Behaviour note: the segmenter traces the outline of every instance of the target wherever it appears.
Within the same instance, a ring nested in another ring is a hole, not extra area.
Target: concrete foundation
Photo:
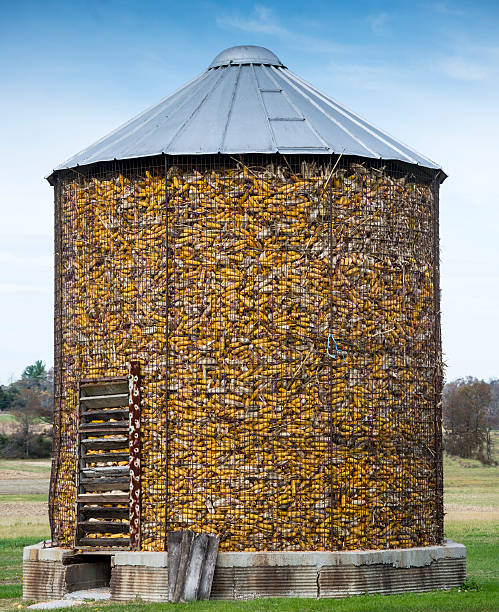
[[[61,598],[68,593],[79,590],[97,588],[108,586],[110,581],[111,569],[110,559],[96,555],[84,556],[75,554],[72,550],[57,548],[48,548],[44,542],[23,549],[23,600],[44,601]]]
[[[460,586],[465,578],[465,546],[447,540],[443,545],[408,549],[328,552],[279,552],[219,553],[214,576],[211,599],[247,599],[265,597],[280,597],[338,598],[367,593],[392,594],[406,591],[421,592],[436,589],[449,589]],[[168,554],[159,552],[117,552],[102,556],[76,554],[72,551],[56,548],[44,548],[42,543],[24,549],[24,572],[23,595],[25,599],[40,601],[62,597],[65,593],[79,589],[110,585],[112,601],[132,601],[138,597],[148,601],[168,601]]]

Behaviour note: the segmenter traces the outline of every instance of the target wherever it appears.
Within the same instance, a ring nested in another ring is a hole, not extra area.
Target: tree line
[[[494,431],[499,429],[499,380],[492,380],[488,382],[471,377],[467,377],[455,380],[445,385],[443,393],[443,429],[444,449],[450,454],[468,459],[476,459],[485,464],[495,464],[493,453],[494,447]]]
[[[443,413],[443,431],[444,449],[450,454],[469,459],[477,459],[485,464],[494,464],[494,431],[499,429],[499,379],[488,382],[471,377],[466,377],[447,383],[444,388],[442,401]],[[39,360],[25,368],[20,379],[6,386],[0,386],[0,414],[10,413],[14,420],[14,432],[8,434],[0,432],[0,457],[50,457],[51,448],[53,409],[53,369],[48,370],[43,362]]]
[[[9,433],[0,429],[0,457],[18,458],[33,457],[49,457],[51,453],[52,439],[53,397],[53,369],[47,370],[46,365],[39,360],[24,369],[20,379],[5,386],[0,386],[0,415],[7,413],[12,417],[13,426],[9,428]]]

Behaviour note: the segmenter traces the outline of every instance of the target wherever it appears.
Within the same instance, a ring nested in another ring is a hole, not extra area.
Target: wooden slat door
[[[79,462],[75,544],[75,548],[115,548],[128,549],[130,545],[130,526],[129,515],[130,501],[129,376],[101,381],[81,381],[79,387],[78,455]]]

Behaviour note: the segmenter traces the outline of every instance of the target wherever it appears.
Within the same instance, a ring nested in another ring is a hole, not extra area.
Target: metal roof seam
[[[253,77],[257,93],[259,99],[266,118],[268,130],[273,144],[276,152],[278,151],[278,147],[274,132],[273,131],[270,122],[267,109],[266,109],[262,94],[255,71],[254,64],[252,64],[251,67]]]
[[[326,149],[331,150],[327,142],[322,137],[307,118],[296,106],[290,99],[285,90],[281,88],[281,94],[287,101],[297,114],[301,115],[306,122],[310,130],[316,135],[318,139],[322,142]],[[271,70],[269,74],[271,79],[275,84],[278,88],[278,84]],[[284,70],[279,68],[272,66],[269,68],[276,70]]]
[[[381,157],[377,153],[365,144],[360,138],[356,136],[349,130],[331,115],[327,113],[314,101],[310,97],[305,95],[299,88],[294,85],[291,79],[287,75],[282,72],[279,72],[280,76],[287,81],[290,86],[294,88],[297,92],[310,102],[320,112],[327,118],[332,121],[342,130],[347,134],[354,140],[360,144],[363,148],[376,158]],[[293,73],[288,73],[291,75]]]
[[[391,143],[371,129],[367,125],[363,125],[363,122],[360,117],[355,118],[354,114],[349,111],[324,94],[296,75],[292,74],[302,85],[304,87],[310,91],[312,91],[323,101],[351,121],[356,124],[374,137],[393,149],[403,156],[411,163],[417,164],[418,163],[416,159],[405,153],[395,144]],[[403,143],[398,143],[397,139],[391,139],[399,145]],[[378,133],[382,134],[382,132],[376,128],[375,128]]]
[[[231,118],[236,94],[239,83],[242,67],[242,65],[238,65],[238,72],[234,84],[232,92],[230,104],[226,119],[222,137],[218,148],[219,152],[223,150],[226,136],[229,125]]]
[[[163,153],[167,152],[173,143],[188,124],[201,108],[210,95],[211,95],[216,87],[223,78],[223,73],[221,73],[218,78],[215,79],[215,82],[205,95],[204,95],[191,113],[177,130],[171,138],[167,146],[164,147]],[[188,101],[186,100],[184,104]]]

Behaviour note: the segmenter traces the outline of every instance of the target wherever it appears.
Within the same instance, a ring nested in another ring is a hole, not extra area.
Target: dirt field
[[[11,524],[13,519],[20,520],[24,520],[28,519],[34,523],[44,523],[47,519],[47,513],[48,511],[47,502],[11,502],[0,502],[0,525],[4,525]]]
[[[4,460],[0,460],[0,495],[39,495],[44,494],[48,495],[50,468],[51,462],[46,460]]]

